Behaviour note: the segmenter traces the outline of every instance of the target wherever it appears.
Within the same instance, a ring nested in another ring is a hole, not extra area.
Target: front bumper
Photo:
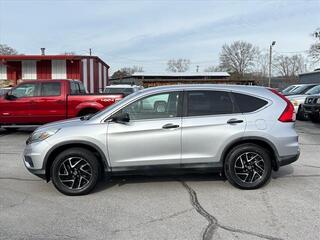
[[[318,104],[303,104],[302,106],[304,113],[309,115],[312,114],[319,113],[320,111],[320,105]]]
[[[23,160],[24,164],[28,171],[37,176],[41,178],[45,179],[46,174],[46,170],[44,165],[45,153],[49,150],[50,146],[45,140],[40,142],[30,144],[25,147],[23,155]]]

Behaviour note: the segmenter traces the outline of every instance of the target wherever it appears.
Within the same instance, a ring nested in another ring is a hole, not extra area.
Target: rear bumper
[[[295,155],[293,155],[281,157],[278,158],[278,165],[279,167],[283,166],[288,165],[298,160],[298,159],[300,155],[300,151]]]

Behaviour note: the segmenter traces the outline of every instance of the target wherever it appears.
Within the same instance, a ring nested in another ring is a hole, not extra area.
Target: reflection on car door
[[[226,141],[241,137],[244,133],[246,122],[245,118],[238,110],[233,102],[230,93],[223,91],[189,91],[185,93],[184,103],[185,107],[184,112],[184,116],[182,120],[182,164],[193,163],[201,163],[216,162],[220,161],[221,150]]]
[[[110,121],[108,124],[107,142],[109,157],[112,167],[167,164],[179,164],[181,160],[181,118],[180,114],[182,93],[175,92],[163,93],[150,96],[144,98],[136,101],[123,108],[120,112],[129,114],[130,120],[128,123],[118,123]]]

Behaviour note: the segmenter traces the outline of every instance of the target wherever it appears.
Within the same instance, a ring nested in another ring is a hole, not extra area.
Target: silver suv
[[[217,170],[223,172],[232,185],[244,189],[255,189],[265,184],[271,176],[271,172],[298,159],[299,155],[298,137],[294,127],[295,116],[293,106],[287,99],[275,91],[264,87],[219,85],[180,85],[151,88],[146,89],[133,94],[95,115],[48,124],[39,128],[29,137],[24,153],[24,163],[29,171],[49,181],[51,179],[58,190],[66,195],[77,195],[89,193],[95,186],[101,173],[114,174],[138,170],[148,171],[166,169],[206,169],[210,171]]]

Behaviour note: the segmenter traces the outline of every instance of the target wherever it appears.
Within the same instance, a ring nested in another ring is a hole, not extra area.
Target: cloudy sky
[[[263,52],[267,52],[268,47],[273,39],[277,42],[274,50],[278,53],[292,54],[297,53],[305,53],[312,41],[310,33],[320,26],[320,0],[260,1],[235,1],[227,0],[223,1],[187,0],[133,0],[129,1],[77,0],[0,0],[0,43],[4,43],[16,48],[19,52],[27,54],[38,54],[40,47],[46,47],[47,54],[56,54],[73,51],[79,54],[88,54],[88,49],[92,48],[93,54],[99,56],[109,64],[112,72],[121,67],[134,65],[143,66],[144,70],[150,72],[166,71],[166,61],[171,58],[187,58],[191,60],[192,64],[190,71],[195,71],[197,64],[201,70],[210,65],[217,65],[219,61],[219,53],[223,44],[239,40],[248,41],[258,46]]]

